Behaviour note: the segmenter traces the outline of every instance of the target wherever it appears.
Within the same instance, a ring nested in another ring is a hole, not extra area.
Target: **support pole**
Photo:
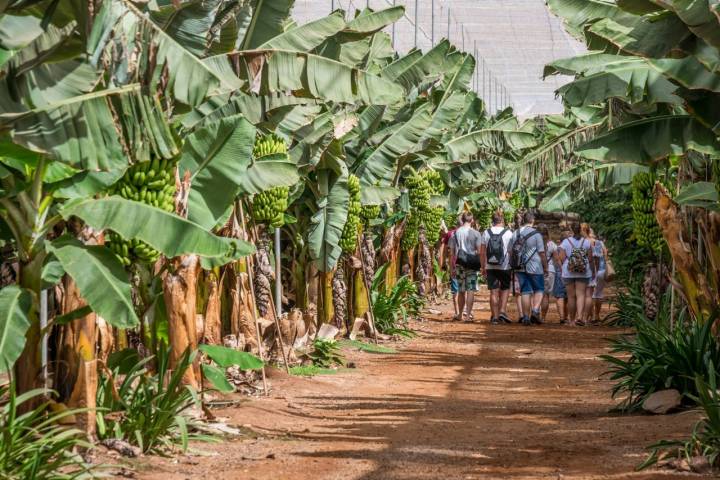
[[[392,23],[391,32],[391,41],[393,49],[395,48],[395,36],[396,30],[395,32],[396,27],[395,26],[396,22],[394,22]],[[393,7],[397,6],[396,5],[396,0],[393,0],[392,3]]]
[[[414,7],[414,47],[417,48],[418,44],[418,12],[419,0],[415,0]]]
[[[273,309],[275,326],[277,330],[279,345],[282,352],[286,370],[289,374],[289,365],[287,353],[285,349],[282,333],[280,326],[280,320],[282,313],[282,291],[281,268],[281,255],[280,248],[281,244],[280,237],[281,232],[279,227],[276,227],[274,236],[275,272],[275,304]]]
[[[250,289],[250,293],[252,296],[253,303],[250,307],[255,328],[258,345],[258,349],[259,357],[263,364],[261,371],[262,375],[263,389],[264,396],[268,394],[263,347],[262,340],[258,323],[255,302],[254,273],[253,259],[248,259],[247,264]],[[241,200],[238,204],[241,220],[242,228],[247,241],[247,234],[248,230],[246,221],[245,220],[244,211]]]
[[[361,275],[363,279],[364,284],[367,297],[368,305],[368,318],[371,323],[372,330],[375,344],[378,344],[377,332],[373,310],[373,303],[372,298],[371,287],[365,274],[366,270],[365,260],[362,249],[360,236],[359,234],[356,242],[361,262],[361,266],[362,270]]]
[[[44,387],[48,389],[48,335],[46,331],[48,323],[48,296],[47,289],[43,289],[40,293],[40,329],[43,333],[41,341],[41,360],[43,383]]]
[[[451,10],[452,9],[448,8],[447,27],[447,39],[449,42],[450,38],[450,34],[451,20]]]
[[[431,47],[435,47],[435,20],[434,22],[435,14],[435,0],[431,0]]]

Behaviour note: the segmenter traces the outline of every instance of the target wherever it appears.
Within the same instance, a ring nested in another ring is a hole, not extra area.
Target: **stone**
[[[641,406],[647,412],[658,414],[665,414],[681,405],[682,395],[676,389],[668,389],[655,392],[648,396]]]

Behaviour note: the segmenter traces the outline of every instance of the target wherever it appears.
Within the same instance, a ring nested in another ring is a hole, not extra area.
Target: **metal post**
[[[474,47],[475,69],[475,76],[474,74],[475,85],[474,89],[476,93],[477,93],[479,86],[479,82],[478,75],[479,71],[478,56],[477,45],[477,41],[474,41]]]
[[[275,227],[275,232],[274,246],[275,254],[275,304],[278,320],[282,315],[282,292],[281,269],[281,233],[280,228]]]
[[[449,42],[450,38],[450,34],[451,18],[451,10],[452,9],[448,8],[447,28],[447,39]]]
[[[483,104],[484,108],[485,109],[489,110],[489,106],[487,104],[485,92],[485,61],[483,57],[482,62],[482,93],[481,97],[483,101],[484,105]]]
[[[395,28],[396,22],[393,22],[392,25],[391,38],[392,36],[391,41],[393,48],[395,48]],[[392,4],[394,8],[396,5],[396,0],[393,0]]]
[[[489,112],[491,116],[493,114],[493,110],[492,103],[493,102],[492,87],[493,78],[490,72],[488,72],[488,95],[489,99],[488,103],[489,107]]]
[[[47,333],[44,333],[41,340],[41,362],[44,388],[48,388],[48,337]],[[41,331],[45,331],[48,323],[48,294],[46,288],[40,291],[40,325]]]
[[[435,26],[434,22],[435,4],[435,0],[431,0],[431,47],[435,47]]]
[[[414,22],[414,45],[416,49],[418,45],[418,8],[419,0],[415,0]]]
[[[465,31],[464,26],[461,27],[462,43],[462,47],[463,53],[465,50]]]
[[[331,12],[335,10],[335,1],[333,0],[331,0]]]

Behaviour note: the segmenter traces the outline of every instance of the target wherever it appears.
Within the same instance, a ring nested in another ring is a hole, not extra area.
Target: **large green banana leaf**
[[[615,185],[629,184],[637,173],[647,171],[648,167],[636,163],[626,162],[595,164],[588,162],[577,165],[563,174],[556,177],[551,184],[547,186],[545,194],[540,204],[540,208],[547,211],[566,211],[586,193],[594,191],[598,188],[609,188]]]
[[[663,8],[651,0],[616,0],[616,3],[620,9],[629,13],[637,15],[643,15],[656,12],[663,10]]]
[[[456,67],[447,73],[443,83],[443,87],[445,91],[442,102],[443,101],[457,90],[467,91],[472,81],[473,75],[475,71],[475,60],[471,55],[467,54],[462,56]]]
[[[353,19],[347,23],[347,25],[342,33],[346,35],[354,35],[352,34],[365,35],[375,33],[394,23],[403,17],[405,10],[404,6],[395,6],[376,11],[369,9],[364,9]]]
[[[192,54],[199,57],[206,56],[212,36],[212,30],[221,12],[227,15],[225,1],[221,0],[188,1],[182,3],[172,0],[158,0],[156,8],[150,10],[150,18],[166,33]]]
[[[236,72],[241,79],[247,82],[251,91],[263,95],[270,93],[293,91],[295,95],[322,99],[328,101],[347,103],[355,103],[359,101],[367,104],[388,105],[401,102],[404,97],[403,89],[397,84],[388,80],[348,66],[340,62],[319,56],[305,53],[280,50],[255,50],[234,53],[227,55],[227,59],[237,66]]]
[[[674,12],[692,33],[701,38],[708,44],[716,48],[720,48],[720,20],[718,17],[718,5],[716,0],[674,0],[667,2],[661,2],[664,7]]]
[[[70,200],[59,211],[66,220],[75,215],[96,230],[112,229],[126,239],[136,238],[145,242],[168,257],[174,257],[186,254],[195,254],[208,258],[232,259],[251,254],[254,250],[253,246],[246,242],[216,236],[197,224],[165,211],[142,203],[123,199],[116,196],[99,199]]]
[[[556,74],[569,75],[575,75],[584,74],[589,71],[596,73],[601,72],[604,66],[609,64],[613,64],[623,60],[632,62],[638,60],[632,57],[605,53],[600,51],[594,51],[584,54],[562,59],[556,60],[546,65],[543,71],[543,78]]]
[[[162,158],[172,158],[178,154],[179,150],[162,111],[158,100],[141,94],[139,85],[130,85],[125,87],[99,91],[75,97],[34,110],[19,116],[0,116],[0,127],[9,127],[13,141],[33,151],[38,152],[77,168],[89,170],[115,170],[127,164],[129,159],[146,160],[153,154]]]
[[[489,150],[495,153],[502,152],[506,152],[510,150],[521,150],[535,147],[539,141],[534,133],[526,131],[507,129],[495,126],[491,128],[474,131],[453,139],[445,145],[449,158],[453,161],[463,160],[484,150]]]
[[[720,144],[716,136],[711,131],[689,116],[679,115],[667,115],[640,120],[621,125],[607,133],[596,137],[575,150],[575,154],[585,158],[606,162],[633,162],[646,165],[671,155],[681,155],[690,150],[716,157],[720,155]]]
[[[719,198],[717,189],[715,183],[711,182],[695,182],[683,187],[679,194],[673,200],[680,205],[718,210],[718,204]]]
[[[687,56],[687,57],[675,59],[672,58],[648,60],[648,63],[664,75],[686,88],[692,90],[708,90],[713,92],[720,93],[720,75],[715,71],[709,71],[703,63],[695,56]]]
[[[658,19],[648,19],[644,17],[624,17],[612,19],[608,18],[598,21],[588,28],[588,32],[594,36],[599,37],[609,42],[613,45],[630,54],[654,58],[663,57],[679,46],[681,42],[690,36],[690,32],[680,19],[672,15],[668,15]]]
[[[241,115],[235,115],[213,122],[209,122],[189,135],[184,143],[179,165],[181,177],[188,170],[191,175],[191,189],[188,200],[188,219],[209,230],[217,224],[218,220],[233,202],[238,193],[247,169],[250,164],[255,137],[255,127]]]
[[[69,237],[62,237],[47,244],[47,250],[57,258],[65,272],[73,278],[82,296],[94,311],[112,325],[119,328],[131,328],[137,326],[139,322],[132,303],[131,290],[128,275],[119,261],[111,251],[103,246],[90,246],[82,244],[79,240]]]
[[[401,59],[389,65],[383,70],[382,75],[401,84],[408,90],[419,85],[424,82],[427,78],[437,76],[447,72],[448,60],[448,56],[452,50],[450,43],[447,40],[443,40],[425,54],[418,54],[414,52],[408,53],[408,61]]]
[[[0,7],[0,47],[7,50],[14,50],[23,48],[44,33],[45,29],[41,26],[41,18],[29,15],[23,15],[1,14],[3,9]]]
[[[217,71],[213,71],[208,64],[201,61],[161,29],[127,0],[106,0],[94,21],[92,31],[87,46],[94,64],[104,66],[111,75],[112,80],[118,85],[140,83],[148,86],[152,91],[161,90],[172,92],[172,97],[182,103],[192,106],[198,105],[208,96],[232,90],[234,82]],[[137,57],[131,62],[127,61],[127,52],[137,52]],[[153,50],[146,47],[153,44]]]
[[[68,178],[52,183],[45,184],[45,190],[52,193],[55,198],[65,199],[91,197],[106,190],[123,176],[126,170],[125,166],[117,169],[108,171],[82,171]]]
[[[388,137],[360,164],[355,173],[364,184],[375,185],[389,185],[394,181],[398,165],[399,158],[413,150],[426,132],[433,119],[432,105],[428,103],[418,108],[409,120],[404,123]]]
[[[682,99],[675,94],[677,87],[660,73],[649,65],[642,58],[633,58],[633,61],[621,60],[615,63],[606,64],[601,72],[581,77],[559,88],[558,93],[567,105],[575,107],[593,105],[598,104],[610,98],[621,98],[631,103],[645,102],[652,103],[682,104]]]
[[[291,29],[263,43],[259,48],[266,49],[291,50],[305,52],[310,52],[321,44],[326,40],[341,31],[345,26],[344,15],[342,11],[336,11],[328,16]]]
[[[241,50],[247,50],[259,48],[259,46],[271,39],[283,33],[285,24],[287,23],[294,0],[252,0],[253,13],[251,21],[244,33],[244,37],[241,46]]]
[[[382,205],[388,202],[391,202],[400,196],[400,191],[393,187],[382,187],[370,185],[362,185],[361,192],[361,205]]]
[[[25,344],[25,335],[31,323],[28,317],[32,304],[32,297],[30,292],[14,284],[0,289],[0,373],[5,372],[11,368],[22,352]]]
[[[244,194],[256,194],[273,187],[282,186],[292,186],[298,183],[300,179],[298,171],[298,166],[290,160],[287,154],[276,154],[262,157],[259,159],[254,159],[245,171],[241,181],[240,192]]]
[[[599,0],[548,0],[547,4],[551,12],[562,19],[564,21],[566,30],[577,39],[583,41],[585,40],[585,27],[589,24],[597,20],[605,18],[615,18],[619,17],[632,18],[633,16],[628,13],[622,11],[615,5],[610,2]]]
[[[341,254],[340,240],[344,226],[347,220],[349,196],[347,181],[348,174],[344,159],[342,144],[338,139],[330,143],[316,171],[317,179],[315,187],[317,189],[316,210],[312,217],[308,237],[308,244],[310,255],[319,270],[323,272],[328,272],[332,270]]]

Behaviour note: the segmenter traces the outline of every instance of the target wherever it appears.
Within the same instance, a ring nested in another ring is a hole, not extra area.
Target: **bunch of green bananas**
[[[632,184],[632,200],[634,227],[634,235],[638,244],[639,245],[658,252],[663,247],[663,239],[659,226],[656,221],[654,213],[654,207],[653,190],[656,179],[653,175],[647,172],[640,172],[633,177]]]
[[[444,214],[444,207],[433,207],[428,210],[419,212],[418,213],[421,222],[425,227],[426,237],[430,245],[434,244],[439,240],[441,224]]]
[[[175,174],[176,160],[159,159],[157,157],[150,161],[138,163],[131,166],[120,180],[113,185],[109,191],[111,195],[116,194],[126,199],[145,203],[169,212],[175,212],[174,200],[176,193]],[[152,264],[159,260],[161,253],[140,240],[125,240],[114,232],[109,232],[106,236],[106,246],[114,252],[123,265],[128,266],[134,262]]]
[[[287,146],[284,140],[275,134],[270,134],[268,135],[264,135],[256,139],[253,150],[253,157],[258,158],[264,156],[275,154],[282,154],[287,153]]]
[[[437,171],[430,169],[422,171],[421,175],[423,175],[431,188],[432,194],[437,195],[442,195],[445,189],[445,185],[440,175]]]
[[[413,173],[406,179],[405,184],[408,189],[409,200],[411,208],[417,210],[425,210],[429,208],[430,199],[433,192],[433,189],[428,181],[427,177],[423,174]]]
[[[420,219],[418,215],[413,213],[410,213],[405,226],[401,240],[401,247],[403,251],[408,251],[414,248],[418,243],[418,236],[420,223]]]
[[[258,222],[268,222],[271,227],[278,228],[284,226],[284,213],[288,207],[289,187],[280,186],[266,190],[255,195],[253,199],[253,218]]]
[[[523,207],[523,197],[521,192],[517,191],[515,192],[513,192],[513,193],[509,199],[509,203],[511,204],[515,211],[516,211]]]
[[[491,206],[484,202],[475,212],[475,219],[477,226],[478,230],[483,231],[491,226],[493,210],[495,210]]]
[[[712,159],[713,173],[715,181],[716,189],[720,194],[720,159]]]
[[[367,205],[362,207],[360,215],[363,221],[364,227],[369,227],[371,221],[379,217],[381,213],[381,207],[378,205]]]
[[[457,225],[459,214],[452,212],[447,212],[445,213],[444,214],[444,219],[447,229],[451,229],[456,227]]]
[[[506,209],[503,211],[504,221],[506,226],[512,226],[515,218],[515,213],[516,211],[512,209]]]
[[[358,177],[351,174],[348,179],[349,202],[348,215],[343,230],[340,241],[340,247],[344,253],[352,253],[356,251],[357,237],[360,226],[362,207],[360,202],[361,198],[360,189],[360,183]]]

